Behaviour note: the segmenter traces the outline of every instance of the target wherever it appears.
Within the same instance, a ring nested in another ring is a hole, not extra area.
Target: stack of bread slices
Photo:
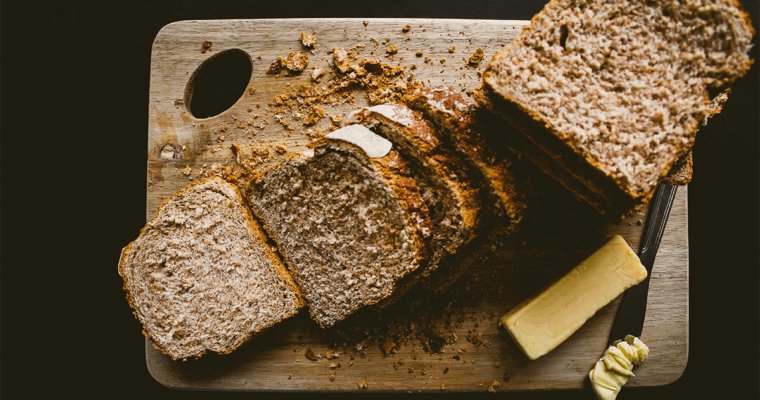
[[[327,329],[360,310],[371,312],[386,308],[405,295],[425,300],[442,294],[466,271],[495,235],[517,232],[534,195],[528,166],[520,158],[524,156],[613,221],[645,205],[659,182],[686,183],[690,178],[691,148],[698,125],[720,110],[727,91],[711,99],[709,89],[724,90],[751,66],[746,54],[754,33],[746,15],[733,0],[642,2],[553,0],[506,50],[496,55],[485,71],[475,106],[450,87],[423,88],[406,104],[385,104],[361,110],[350,124],[311,144],[308,150],[290,155],[240,188],[218,177],[192,184],[165,201],[134,242],[123,250],[119,266],[129,301],[153,346],[176,359],[196,358],[206,352],[227,353],[264,330],[293,315],[306,305],[318,325]]]
[[[443,87],[421,90],[414,102],[417,111],[404,104],[382,105],[360,110],[355,121],[263,171],[239,187],[216,176],[191,185],[166,200],[135,241],[123,250],[119,268],[130,303],[154,346],[177,360],[198,357],[207,351],[227,353],[259,333],[307,307],[312,317],[322,328],[329,328],[362,309],[372,313],[386,308],[406,294],[419,301],[442,295],[475,261],[487,242],[488,233],[497,230],[507,234],[516,231],[525,211],[530,190],[528,177],[517,167],[516,158],[508,149],[485,145],[472,114],[475,108],[450,88]],[[455,110],[460,122],[443,118]]]
[[[514,232],[523,216],[529,193],[528,179],[516,165],[515,155],[484,144],[471,114],[475,108],[450,88],[432,88],[419,92],[415,110],[404,104],[381,105],[362,110],[355,121],[263,171],[240,187],[216,176],[190,185],[165,201],[134,242],[124,248],[119,265],[128,299],[153,346],[176,359],[198,357],[207,351],[226,353],[306,306],[312,317],[323,329],[331,327],[361,309],[373,312],[386,308],[410,291],[417,300],[431,299],[445,292],[478,257],[491,231]],[[443,117],[454,110],[463,121],[446,121]]]

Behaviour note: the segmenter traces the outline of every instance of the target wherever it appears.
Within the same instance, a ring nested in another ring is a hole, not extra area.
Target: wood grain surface
[[[497,380],[496,391],[589,387],[587,373],[604,351],[619,298],[602,309],[562,345],[537,361],[528,360],[498,324],[498,318],[529,295],[566,272],[595,249],[608,234],[620,234],[637,250],[647,211],[616,224],[606,223],[591,209],[548,178],[537,173],[533,181],[537,196],[521,232],[509,237],[497,236],[485,253],[447,295],[430,303],[425,315],[403,312],[413,308],[403,302],[385,313],[384,322],[395,312],[393,328],[404,333],[395,336],[376,327],[363,329],[359,321],[342,328],[359,334],[348,338],[320,328],[303,313],[279,325],[227,356],[206,355],[197,360],[173,361],[145,342],[148,369],[155,379],[168,387],[213,390],[315,391],[484,391]],[[508,44],[529,21],[370,19],[366,25],[360,19],[292,19],[274,20],[183,21],[165,26],[156,38],[152,51],[149,113],[147,219],[153,218],[161,201],[218,166],[237,167],[230,145],[283,146],[288,152],[302,149],[311,140],[299,123],[290,131],[265,112],[276,96],[310,79],[308,72],[294,76],[270,76],[264,71],[278,57],[296,51],[309,52],[310,66],[329,68],[333,46],[354,50],[360,58],[375,59],[406,68],[427,85],[448,84],[466,91],[479,85],[479,73],[494,54]],[[688,268],[687,187],[680,187],[652,274],[647,314],[642,339],[650,348],[650,357],[638,368],[628,386],[653,386],[669,384],[681,376],[688,360]],[[240,49],[252,57],[253,71],[249,84],[256,92],[247,91],[229,110],[208,119],[195,119],[185,108],[187,85],[197,68],[208,58],[227,49]],[[414,333],[423,321],[449,319],[437,332],[450,340],[439,354],[426,353],[424,340]],[[363,96],[357,93],[354,102],[324,109],[346,118],[351,111],[367,104]],[[315,32],[318,41],[314,53],[303,47],[298,40],[301,32]],[[478,47],[487,55],[478,68],[468,67],[466,61]],[[328,349],[339,357],[312,361],[304,356],[307,348],[324,355]],[[395,341],[396,350],[388,355],[379,344],[388,337]],[[256,124],[267,121],[262,128],[246,123],[257,113]],[[201,52],[203,41],[212,41],[211,51]],[[400,50],[391,57],[385,52],[393,44]],[[326,117],[311,129],[328,127]]]

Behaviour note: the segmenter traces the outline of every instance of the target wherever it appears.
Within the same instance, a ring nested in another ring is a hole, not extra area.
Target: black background
[[[330,17],[529,19],[543,7],[545,1],[442,0],[438,1],[164,1],[69,1],[27,1],[23,7],[5,0],[0,7],[0,65],[1,232],[1,388],[3,398],[44,398],[71,395],[81,398],[268,398],[273,393],[208,393],[169,390],[154,381],[146,370],[142,330],[125,301],[117,266],[120,249],[134,239],[144,223],[149,72],[151,44],[161,27],[171,22],[190,19]],[[759,85],[757,64],[736,85],[723,112],[700,131],[694,150],[694,178],[689,190],[690,292],[689,363],[681,380],[660,388],[625,388],[618,399],[759,398],[760,372],[759,295],[758,184]],[[548,391],[474,395],[523,399],[593,399],[589,391]],[[758,31],[758,1],[742,1]],[[463,394],[435,393],[435,397],[459,397]],[[758,61],[757,46],[750,55]],[[332,400],[349,396],[330,394]],[[328,398],[323,393],[309,398]]]

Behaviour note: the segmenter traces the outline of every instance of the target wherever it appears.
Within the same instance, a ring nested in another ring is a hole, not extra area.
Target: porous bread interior
[[[300,154],[289,158],[263,174],[253,185],[250,196],[253,209],[281,250],[291,272],[308,304],[311,315],[323,327],[330,327],[362,307],[376,303],[392,294],[397,281],[415,270],[419,265],[419,247],[401,201],[380,173],[359,149],[347,143],[343,145],[331,144],[315,148],[312,155]]]
[[[237,188],[219,178],[210,178],[192,185],[173,195],[160,206],[156,217],[147,223],[136,240],[123,250],[119,268],[129,300],[148,337],[156,348],[176,359],[198,357],[208,350],[218,353],[228,353],[257,333],[296,313],[304,304],[281,262],[273,253],[262,230],[253,219]]]
[[[729,84],[745,73],[751,64],[746,54],[753,34],[748,18],[733,0],[675,2],[605,1],[554,0],[534,18],[531,25],[504,51],[496,55],[484,74],[484,82],[498,97],[514,104],[545,128],[530,132],[531,138],[568,158],[590,165],[614,183],[636,204],[647,200],[660,180],[669,172],[674,163],[690,149],[698,125],[709,111],[708,86],[717,87]],[[577,165],[562,165],[569,170],[577,169]],[[594,191],[607,190],[601,183]],[[553,137],[560,140],[561,144],[552,143]]]

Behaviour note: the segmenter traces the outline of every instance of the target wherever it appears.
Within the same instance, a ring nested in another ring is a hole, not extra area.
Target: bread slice
[[[489,116],[463,97],[459,92],[448,86],[422,88],[411,100],[410,105],[420,111],[437,126],[451,144],[479,173],[484,184],[491,223],[498,230],[507,233],[513,233],[518,230],[519,223],[524,218],[532,192],[530,173],[522,166],[516,154],[512,152],[506,136],[492,134],[489,124]]]
[[[176,359],[186,359],[200,356],[208,351],[224,354],[231,352],[256,334],[297,313],[305,303],[281,261],[273,252],[262,229],[253,217],[237,187],[219,178],[214,177],[197,182],[176,193],[161,204],[156,215],[141,231],[137,239],[122,250],[118,272],[123,278],[128,301],[144,328],[143,332],[155,348]]]
[[[432,250],[422,281],[423,286],[436,293],[445,291],[465,271],[461,268],[468,266],[456,255],[462,251],[467,252],[468,246],[478,235],[481,200],[477,189],[472,186],[473,181],[467,167],[458,156],[444,147],[438,133],[422,116],[420,112],[412,110],[403,104],[384,104],[365,109],[357,114],[360,122],[382,136],[388,138],[409,161],[408,175],[414,178],[428,207],[434,230],[432,241]]]
[[[253,180],[248,194],[252,208],[278,246],[308,305],[312,317],[323,328],[330,327],[365,306],[376,305],[398,291],[406,290],[416,280],[427,257],[427,248],[424,237],[433,233],[424,203],[413,179],[404,176],[405,162],[395,150],[377,153],[372,159],[359,147],[344,140],[325,138],[315,143],[311,149],[291,155]],[[371,130],[352,124],[330,134],[337,137],[344,133],[357,134],[366,143],[377,143]]]
[[[641,2],[589,0],[585,1],[552,0],[506,50],[494,56],[485,71],[479,101],[514,125],[532,145],[525,154],[613,222],[649,201],[656,187],[691,148],[698,125],[710,112],[711,101],[707,89],[722,89],[746,73],[752,62],[747,55],[754,32],[748,17],[734,0]]]

